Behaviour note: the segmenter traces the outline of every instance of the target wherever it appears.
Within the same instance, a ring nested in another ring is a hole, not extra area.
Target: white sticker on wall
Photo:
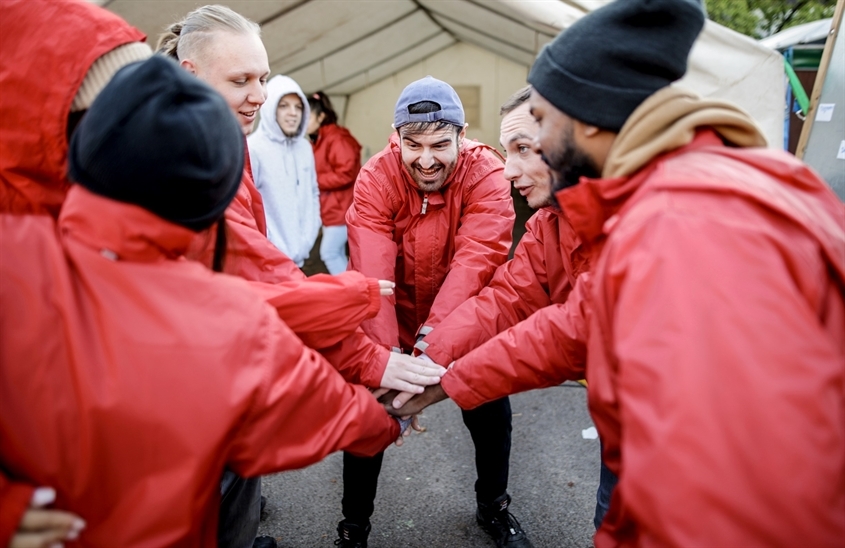
[[[837,159],[841,159],[845,160],[845,140],[844,140],[842,141],[841,141],[837,155]]]
[[[836,104],[819,104],[816,114],[815,121],[822,122],[831,122],[835,105]]]

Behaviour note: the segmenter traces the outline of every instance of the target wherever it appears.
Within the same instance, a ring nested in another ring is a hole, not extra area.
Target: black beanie
[[[220,218],[238,190],[244,163],[244,138],[236,119],[225,101],[217,92],[167,58],[156,55],[147,60],[129,65],[119,71],[97,97],[73,134],[69,150],[69,178],[99,195],[140,206],[169,221],[197,231],[207,228]]]
[[[587,124],[618,132],[632,112],[650,95],[682,77],[686,71],[689,52],[704,23],[705,15],[699,0],[617,0],[582,17],[543,48],[530,71],[528,81],[537,92],[565,114]]]

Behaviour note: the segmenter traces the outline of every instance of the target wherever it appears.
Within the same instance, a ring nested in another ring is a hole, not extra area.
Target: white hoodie
[[[268,98],[260,110],[260,120],[258,130],[247,138],[254,181],[264,203],[269,240],[292,259],[297,265],[302,266],[316,240],[321,224],[319,195],[312,146],[305,136],[309,113],[308,101],[298,84],[289,77],[278,75],[269,80],[267,87]],[[286,136],[277,122],[276,111],[281,98],[295,92],[303,102],[303,114],[299,129],[295,137]]]

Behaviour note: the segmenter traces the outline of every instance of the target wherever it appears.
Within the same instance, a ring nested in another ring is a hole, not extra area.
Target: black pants
[[[226,469],[221,480],[221,501],[218,526],[218,548],[251,548],[257,534],[260,518],[261,477],[243,478]]]
[[[602,457],[600,468],[600,475],[599,486],[597,490],[597,501],[594,519],[594,524],[597,531],[600,527],[609,508],[612,493],[615,488],[618,481],[617,477],[605,464]],[[601,453],[603,456],[603,445],[600,440]]]
[[[509,472],[509,457],[511,445],[512,413],[508,397],[482,405],[472,411],[462,411],[464,423],[469,430],[475,446],[475,457],[477,476],[475,487],[477,503],[489,503],[506,492]],[[367,525],[373,512],[378,480],[384,453],[380,453],[373,457],[358,457],[344,452],[343,463],[343,490],[342,509],[345,519],[357,524]]]

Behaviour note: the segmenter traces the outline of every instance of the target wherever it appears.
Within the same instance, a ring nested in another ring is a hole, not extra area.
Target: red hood
[[[97,58],[123,44],[145,40],[145,35],[112,13],[82,0],[3,0],[2,17],[7,23],[0,34],[0,118],[0,213],[47,213],[56,216],[67,192],[66,167],[68,145],[66,131],[71,104],[89,68]]]
[[[556,195],[559,205],[567,213],[582,241],[594,241],[609,229],[604,222],[637,202],[637,196],[653,190],[695,190],[739,195],[756,202],[800,225],[817,240],[834,272],[845,288],[845,207],[826,184],[807,166],[790,155],[781,151],[758,148],[737,148],[726,146],[713,129],[701,129],[690,144],[657,158],[633,175],[606,179],[582,179],[577,185],[559,191]],[[779,184],[770,184],[775,179]]]

